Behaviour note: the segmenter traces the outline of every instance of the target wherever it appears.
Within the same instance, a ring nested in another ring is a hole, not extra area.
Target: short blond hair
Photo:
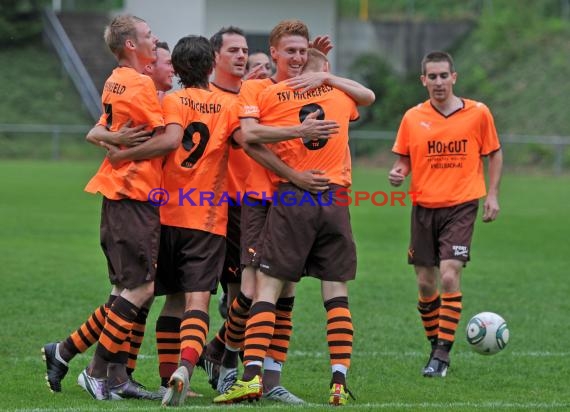
[[[132,15],[119,15],[114,18],[105,29],[104,34],[104,39],[111,52],[117,57],[121,57],[126,39],[130,38],[136,40],[137,34],[135,24],[142,22],[146,22],[142,19]]]
[[[325,64],[329,61],[326,55],[319,50],[315,48],[307,48],[307,61],[303,69],[303,72],[315,72],[322,71]]]

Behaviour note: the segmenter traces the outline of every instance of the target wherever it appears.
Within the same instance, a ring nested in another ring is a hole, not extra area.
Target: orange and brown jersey
[[[270,78],[264,79],[256,79],[243,82],[239,95],[239,119],[251,118],[259,120],[259,115],[258,98],[260,93],[268,87],[276,83]],[[272,185],[270,175],[273,174],[255,161],[251,160],[249,174],[246,180],[245,190],[250,197],[262,199],[262,193],[269,194],[272,190]]]
[[[260,120],[263,124],[277,127],[281,126],[285,127],[300,124],[308,114],[319,109],[321,113],[318,118],[322,120],[327,119],[335,120],[339,125],[339,132],[330,139],[303,140],[299,138],[274,144],[274,150],[285,163],[299,171],[312,169],[323,170],[330,179],[330,183],[348,187],[351,183],[351,161],[348,143],[348,135],[349,123],[359,117],[355,102],[343,92],[328,85],[323,85],[303,93],[292,89],[283,82],[266,89],[259,97]]]
[[[104,111],[98,123],[111,131],[117,131],[131,119],[132,126],[147,125],[147,130],[151,130],[164,125],[162,110],[153,81],[147,76],[127,67],[118,67],[113,72],[104,85],[102,100]],[[88,183],[85,190],[91,193],[99,192],[107,198],[113,200],[128,199],[147,201],[150,190],[160,186],[162,158],[127,162],[117,168],[113,168],[106,157],[96,174]]]
[[[188,88],[166,95],[163,104],[166,124],[178,124],[185,130],[180,146],[167,156],[163,169],[163,187],[170,195],[170,201],[161,208],[161,223],[165,225],[194,229],[225,236],[226,232],[228,199],[226,190],[227,162],[230,136],[238,126],[236,113],[231,111],[235,99],[208,90],[193,88]]]
[[[420,205],[430,208],[448,207],[483,197],[486,193],[482,157],[500,149],[500,144],[490,111],[484,104],[463,98],[464,106],[447,117],[443,115],[433,107],[428,100],[408,110],[402,120],[393,149],[394,153],[410,157],[412,178],[410,190],[419,193],[416,198]]]
[[[240,197],[244,195],[246,180],[249,174],[250,168],[250,164],[252,160],[241,147],[230,146],[228,162],[227,187],[227,192],[232,199],[238,199],[238,192]],[[234,98],[237,103],[239,94],[219,87],[213,83],[210,83],[210,89],[214,92],[221,93]]]

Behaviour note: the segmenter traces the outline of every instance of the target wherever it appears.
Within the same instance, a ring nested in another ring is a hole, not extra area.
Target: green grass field
[[[570,262],[568,205],[570,201],[570,178],[562,177],[506,175],[503,179],[500,220],[491,224],[477,223],[472,258],[463,276],[464,309],[448,377],[442,380],[423,378],[419,373],[427,358],[428,348],[416,310],[416,292],[413,271],[405,262],[409,225],[409,207],[375,207],[368,203],[351,209],[359,254],[358,276],[349,289],[355,330],[353,362],[348,383],[357,398],[347,410],[431,411],[440,410],[569,410],[570,332],[568,328],[570,309],[568,267]],[[46,342],[63,339],[106,299],[109,289],[104,258],[99,247],[98,233],[100,198],[83,193],[82,189],[98,163],[1,161],[0,236],[2,292],[0,302],[1,326],[0,410],[40,411],[63,410],[158,410],[159,403],[141,401],[95,402],[75,384],[76,377],[89,361],[89,352],[74,359],[61,394],[50,394],[44,380],[45,368],[39,350]],[[325,313],[321,303],[318,282],[307,278],[300,283],[294,314],[295,330],[282,382],[309,403],[304,409],[327,410],[329,368],[325,332]],[[480,311],[495,311],[507,318],[512,340],[503,352],[489,358],[471,352],[465,340],[464,328],[469,317]],[[154,339],[154,321],[161,304],[159,299],[151,312],[135,378],[154,389],[159,385]],[[354,175],[355,190],[389,191],[385,170],[359,168]],[[185,409],[228,409],[212,407],[213,392],[207,384],[205,372],[197,370],[190,385],[205,397],[187,402]],[[266,403],[231,407],[287,410],[292,408]],[[212,310],[211,332],[221,324],[216,310]]]

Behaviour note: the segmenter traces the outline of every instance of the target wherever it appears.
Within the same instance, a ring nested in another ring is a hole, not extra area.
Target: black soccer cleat
[[[438,358],[432,357],[422,372],[424,377],[445,377],[447,373],[447,370],[449,366],[449,362],[444,361]]]
[[[109,387],[110,399],[114,400],[129,399],[159,400],[162,399],[162,394],[156,392],[151,392],[143,388],[142,385],[138,384],[131,380],[127,380],[127,381],[123,383],[113,387]]]
[[[49,343],[42,347],[43,359],[45,360],[47,372],[45,378],[52,392],[61,392],[61,383],[68,371],[68,366],[56,358],[58,342],[56,343]]]

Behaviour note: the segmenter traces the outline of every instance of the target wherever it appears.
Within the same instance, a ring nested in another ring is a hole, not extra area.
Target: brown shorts
[[[240,228],[241,220],[241,206],[234,205],[230,204],[228,208],[228,217],[226,241],[226,251],[224,264],[222,270],[220,281],[223,290],[227,293],[227,284],[232,283],[232,284],[241,283],[240,247],[240,236],[241,232]]]
[[[248,197],[243,201],[241,209],[241,262],[241,267],[250,266],[259,267],[259,251],[261,244],[261,237],[270,205],[267,201],[263,205],[260,200]]]
[[[425,208],[419,205],[413,206],[411,221],[411,240],[408,252],[408,263],[413,265],[430,267],[439,266],[441,261],[451,259],[466,262],[470,260],[470,247],[479,203],[478,199],[453,206],[441,208]]]
[[[224,237],[207,232],[191,229],[163,225],[161,231],[161,242],[155,286],[155,292],[157,296],[182,292],[203,292],[208,291],[215,293],[223,265],[226,245]]]
[[[117,200],[111,200],[104,197],[102,203],[100,231],[100,244],[107,259],[109,278],[112,284],[128,289],[132,289],[155,279],[160,236],[160,223],[158,209],[149,203],[129,199]]]
[[[337,205],[334,199],[335,192],[340,187],[332,184],[330,190],[318,195],[313,195],[298,188],[291,184],[285,183],[279,185],[277,193],[279,200],[272,205],[269,211],[263,233],[263,242],[261,250],[260,270],[270,276],[287,281],[298,282],[303,275],[305,268],[308,275],[326,281],[346,282],[356,277],[356,249],[350,222],[349,207]]]

